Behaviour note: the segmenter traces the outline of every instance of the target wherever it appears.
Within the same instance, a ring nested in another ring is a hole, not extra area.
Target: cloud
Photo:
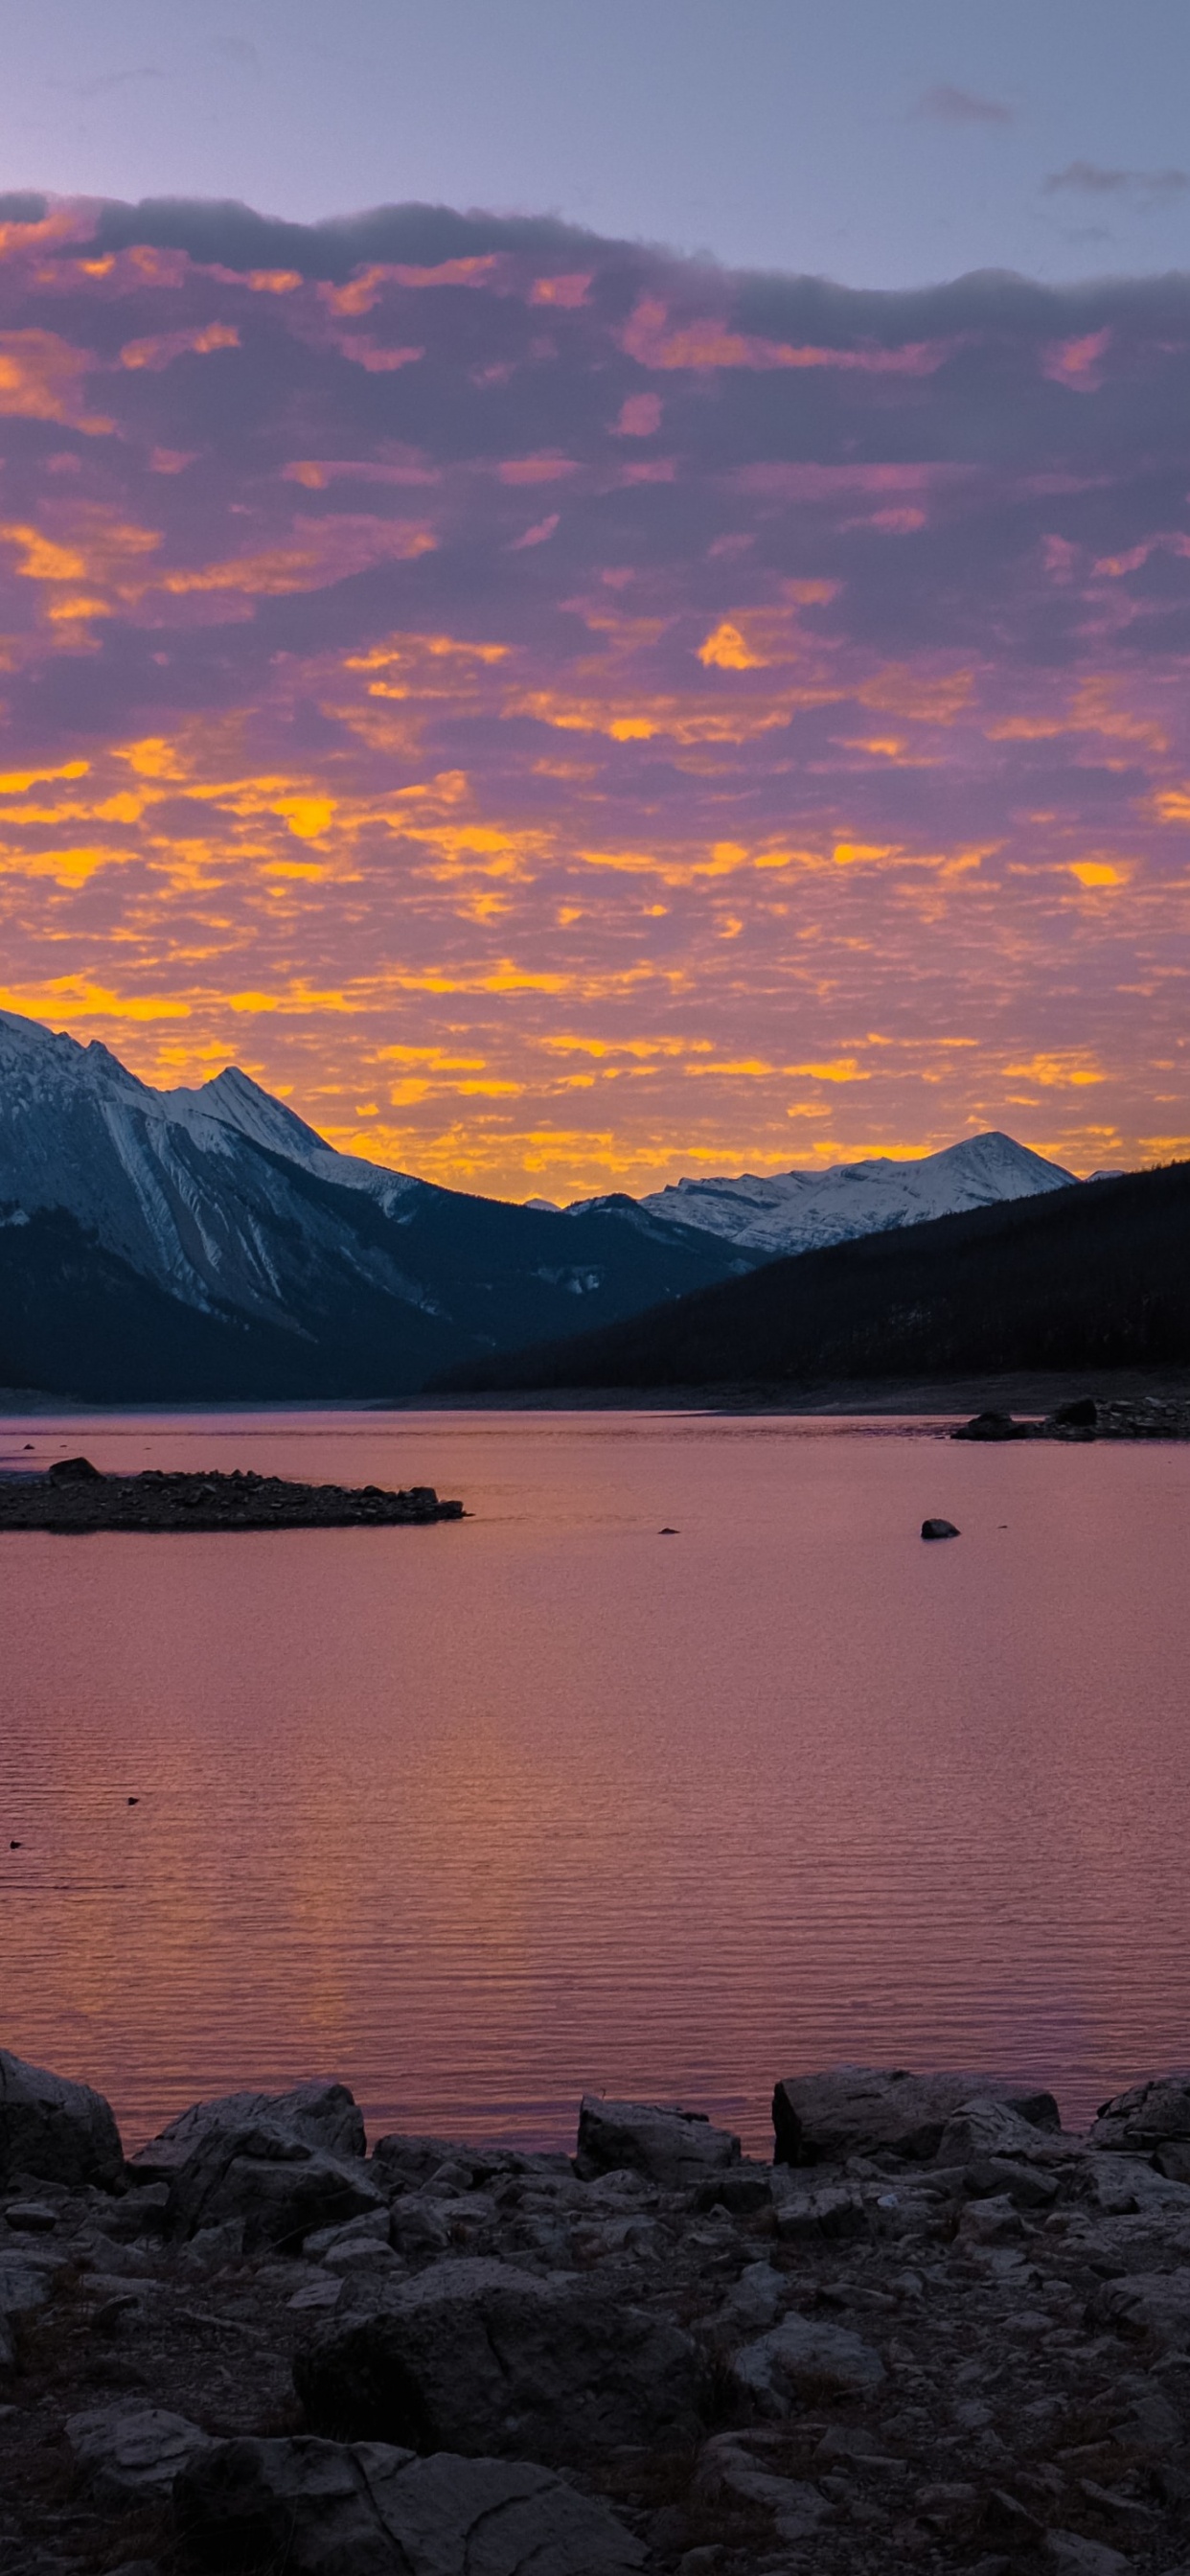
[[[1190,189],[1190,174],[1176,166],[1149,172],[1107,167],[1076,159],[1063,170],[1049,175],[1042,183],[1043,193],[1052,194],[1065,191],[1094,197],[1140,195],[1155,200],[1174,200]]]
[[[1057,289],[1002,275],[891,295],[713,268],[552,223],[403,206],[303,227],[232,206],[60,204],[5,204],[0,236],[0,939],[13,1002],[105,1039],[151,1079],[200,1080],[233,1055],[341,1143],[470,1187],[559,1196],[676,1176],[905,1149],[1000,1125],[1079,1167],[1125,1159],[1155,1133],[1190,1132],[1183,962],[1190,865],[1190,524],[1184,426],[1190,404],[1190,285],[1177,275]],[[1113,188],[1083,194],[1106,207],[1162,201]]]
[[[1008,125],[1014,121],[1013,111],[1004,103],[944,82],[929,88],[918,99],[914,112],[918,116],[961,125],[979,124]]]

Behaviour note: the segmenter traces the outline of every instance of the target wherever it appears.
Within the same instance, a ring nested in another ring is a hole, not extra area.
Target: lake
[[[0,1469],[83,1450],[104,1468],[241,1466],[318,1480],[433,1485],[466,1501],[470,1519],[436,1527],[159,1536],[0,1535],[0,2043],[107,2091],[132,2144],[200,2094],[335,2073],[353,2086],[370,2126],[569,2144],[583,2089],[688,2102],[732,2123],[763,2153],[773,2079],[842,2060],[1022,2073],[1052,2081],[1071,2120],[1133,2076],[1190,2060],[1190,1446],[950,1446],[932,1423],[626,1413],[301,1413],[5,1418]],[[960,1524],[959,1540],[923,1546],[920,1520],[939,1512]]]

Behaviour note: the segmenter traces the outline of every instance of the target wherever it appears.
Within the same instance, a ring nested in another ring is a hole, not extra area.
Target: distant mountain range
[[[26,1018],[0,1011],[0,1383],[118,1402],[407,1395],[443,1372],[525,1344],[561,1339],[581,1323],[603,1326],[755,1269],[775,1253],[910,1224],[924,1216],[1066,1188],[1071,1177],[1004,1135],[978,1136],[918,1162],[870,1161],[824,1173],[681,1183],[640,1202],[614,1195],[558,1211],[459,1194],[339,1152],[235,1067],[196,1089],[156,1090],[138,1080],[98,1041],[85,1047]]]
[[[767,1264],[748,1277],[726,1282],[615,1325],[454,1373],[448,1383],[456,1393],[483,1390],[811,1388],[850,1380],[941,1379],[1007,1371],[1190,1366],[1190,1161],[872,1234]]]
[[[640,1206],[657,1218],[704,1230],[768,1260],[872,1233],[1071,1186],[1075,1176],[1002,1133],[992,1130],[915,1161],[874,1158],[817,1172],[793,1170],[772,1176],[682,1180],[640,1200]],[[605,1205],[606,1201],[575,1202],[574,1213]]]

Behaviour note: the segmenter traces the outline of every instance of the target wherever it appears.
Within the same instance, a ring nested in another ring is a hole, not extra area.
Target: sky
[[[234,1059],[338,1144],[463,1188],[548,1197],[930,1149],[995,1125],[1082,1171],[1190,1152],[1187,1039],[1190,180],[1177,159],[1187,41],[1183,7],[992,9],[754,6],[493,6],[188,9],[48,0],[12,37],[0,239],[0,1004],[106,1043],[149,1081],[198,1082]]]

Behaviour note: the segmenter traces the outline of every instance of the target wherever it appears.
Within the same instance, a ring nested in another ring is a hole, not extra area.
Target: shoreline
[[[950,1379],[833,1381],[785,1386],[734,1384],[674,1388],[509,1390],[461,1395],[423,1391],[401,1395],[194,1402],[162,1399],[152,1404],[93,1400],[28,1389],[0,1388],[0,1420],[137,1418],[324,1418],[344,1415],[609,1412],[788,1415],[792,1418],[969,1417],[986,1409],[1040,1418],[1086,1395],[1101,1403],[1142,1401],[1146,1396],[1183,1401],[1190,1399],[1190,1370],[1105,1370],[1004,1372]]]
[[[193,2106],[127,2161],[102,2097],[0,2052],[0,2562],[24,2576],[225,2576],[355,2576],[647,2576],[889,2576],[1182,2576],[1190,2527],[1190,2075],[1162,2077],[1116,2095],[1085,2133],[1063,2132],[1053,2094],[1030,2082],[846,2068],[776,2083],[773,2161],[741,2155],[737,2138],[691,2109],[583,2098],[573,2156],[394,2133],[370,2142],[348,2088],[325,2080]]]

